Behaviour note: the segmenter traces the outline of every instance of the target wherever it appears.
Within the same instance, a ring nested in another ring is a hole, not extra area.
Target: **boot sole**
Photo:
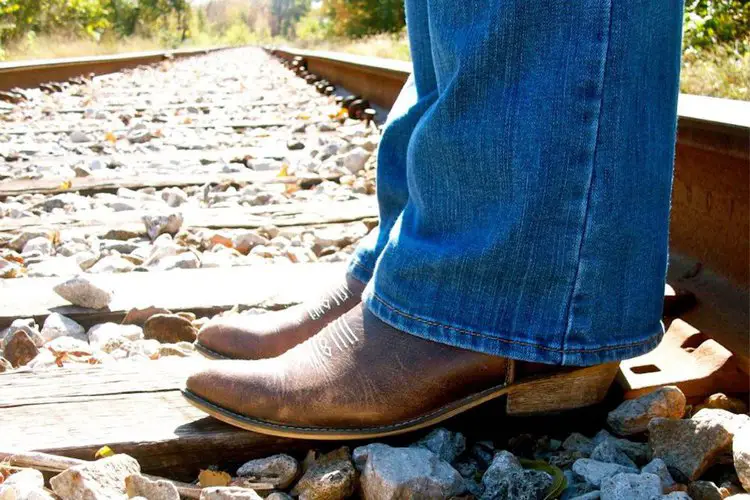
[[[369,439],[402,434],[431,426],[506,394],[506,415],[519,416],[556,412],[589,406],[603,400],[618,371],[619,363],[608,363],[552,375],[528,378],[506,386],[495,386],[443,406],[422,416],[391,425],[357,428],[315,427],[280,424],[239,414],[219,406],[187,390],[182,391],[183,396],[193,405],[216,419],[237,427],[262,434],[295,439],[332,440]]]
[[[226,360],[235,359],[228,356],[221,354],[210,349],[202,345],[198,342],[194,342],[194,346],[197,351],[206,357],[213,360]]]

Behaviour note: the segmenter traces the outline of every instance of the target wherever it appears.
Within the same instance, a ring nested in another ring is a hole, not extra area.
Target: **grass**
[[[122,40],[107,40],[99,42],[89,39],[74,38],[63,36],[48,35],[44,36],[31,37],[26,40],[4,47],[4,59],[9,61],[35,59],[47,59],[69,57],[102,55],[119,53],[157,50],[165,48],[158,41],[146,38],[134,37]]]
[[[684,51],[683,56],[680,87],[682,92],[694,94],[750,101],[750,52],[741,55],[726,47],[717,47],[711,50],[704,50],[698,51],[689,49]]]
[[[343,39],[339,39],[315,41],[310,41],[298,40],[290,43],[296,47],[306,49],[335,51],[367,56],[396,59],[410,62],[411,58],[408,41],[404,34],[381,34],[353,40]]]

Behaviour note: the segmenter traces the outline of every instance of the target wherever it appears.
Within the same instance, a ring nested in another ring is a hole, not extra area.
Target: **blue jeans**
[[[682,0],[405,0],[414,71],[391,112],[379,147],[377,186],[381,225],[359,245],[348,270],[351,276],[368,284],[362,300],[379,319],[409,334],[458,347],[526,361],[568,365],[592,365],[637,356],[655,348],[664,333],[661,318],[668,245],[668,224],[675,138],[682,14]]]

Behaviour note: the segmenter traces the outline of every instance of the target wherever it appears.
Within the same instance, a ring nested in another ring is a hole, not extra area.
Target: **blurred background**
[[[301,48],[346,52],[363,55],[410,60],[402,0],[0,0],[0,60],[14,60],[92,55],[169,48],[256,44],[288,45]],[[681,92],[745,100],[750,100],[750,0],[686,0]]]

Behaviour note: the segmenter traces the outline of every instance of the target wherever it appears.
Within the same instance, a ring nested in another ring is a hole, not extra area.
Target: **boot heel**
[[[507,391],[506,411],[508,415],[525,415],[574,409],[596,404],[604,399],[618,371],[619,363],[609,363],[579,369],[546,377],[541,377],[535,380],[521,381]]]

